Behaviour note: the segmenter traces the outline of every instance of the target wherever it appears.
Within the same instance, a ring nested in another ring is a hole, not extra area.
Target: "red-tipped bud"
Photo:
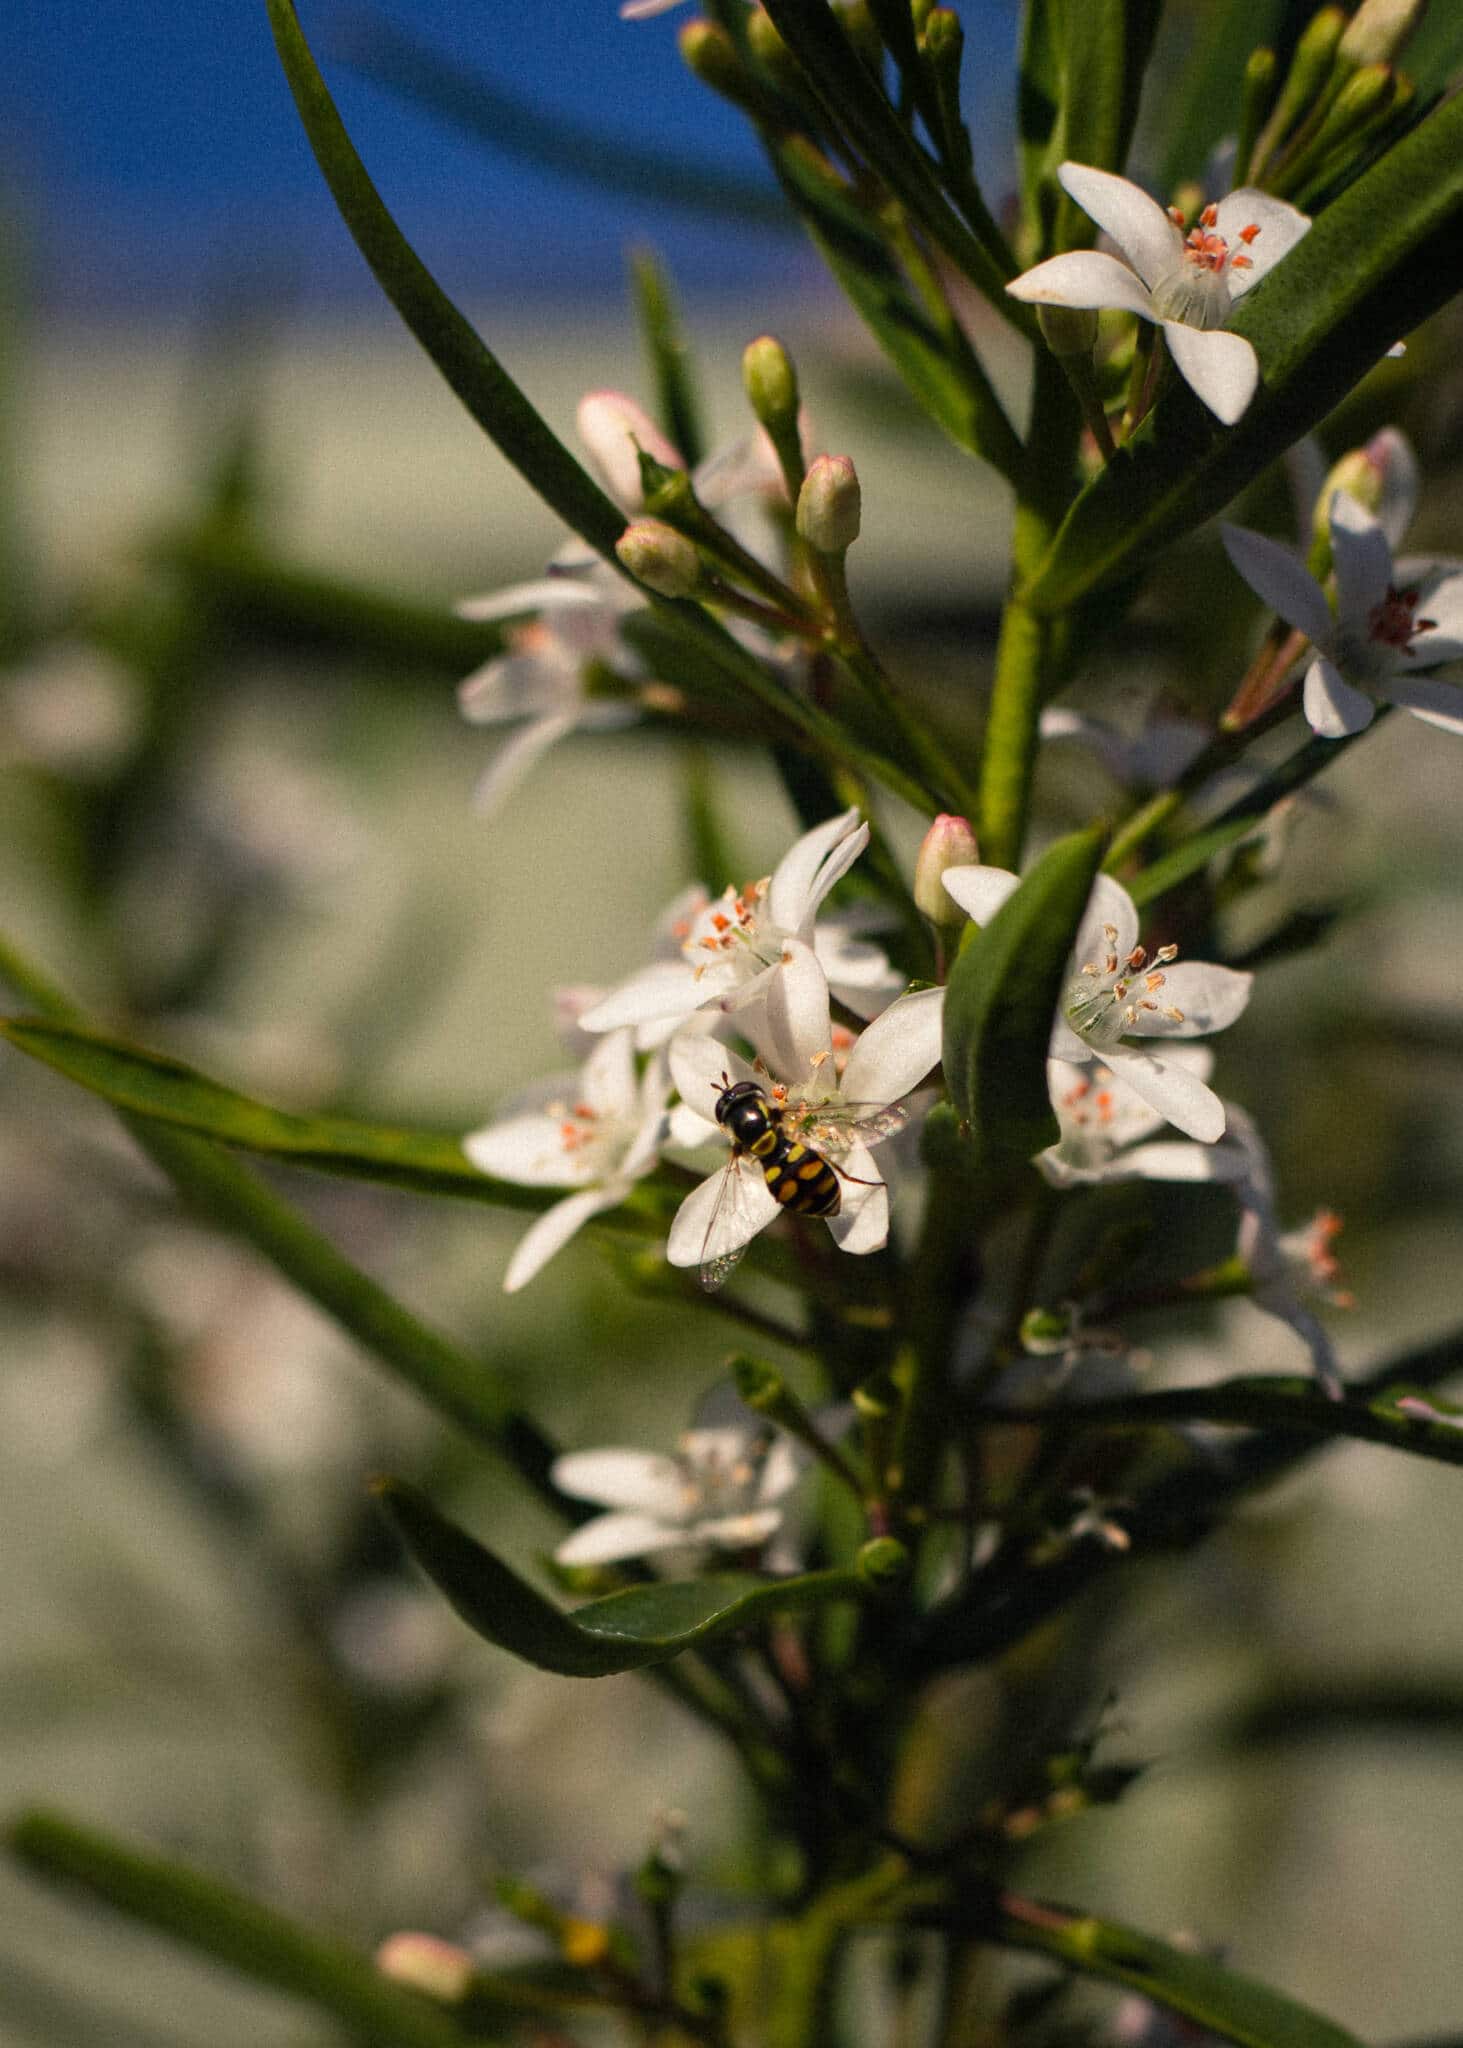
[[[939,814],[928,829],[916,859],[913,889],[914,900],[921,913],[933,924],[947,928],[962,925],[967,917],[943,886],[943,877],[949,869],[978,863],[979,855],[975,832],[963,816]]]

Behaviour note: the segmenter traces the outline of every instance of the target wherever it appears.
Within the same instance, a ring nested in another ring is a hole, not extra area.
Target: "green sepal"
[[[592,1678],[654,1666],[776,1614],[869,1596],[876,1589],[877,1571],[824,1571],[774,1581],[743,1573],[649,1583],[593,1600],[569,1614],[555,1606],[471,1536],[439,1514],[421,1492],[399,1480],[377,1482],[376,1495],[407,1549],[464,1622],[482,1637],[535,1666],[565,1676]]]
[[[1233,428],[1223,428],[1180,380],[1174,379],[1152,419],[1074,502],[1046,555],[1021,593],[1033,610],[1053,615],[1118,577],[1219,510],[1342,400],[1395,342],[1448,300],[1457,288],[1457,242],[1463,222],[1463,96],[1439,107],[1329,206],[1274,272],[1239,303],[1228,325],[1256,346],[1262,382],[1246,413]]]
[[[122,1111],[187,1130],[220,1143],[318,1170],[395,1186],[425,1194],[452,1195],[537,1214],[561,1199],[567,1190],[526,1187],[482,1174],[466,1159],[457,1136],[426,1129],[376,1124],[350,1118],[281,1111],[223,1086],[181,1062],[77,1027],[24,1018],[0,1020],[0,1032],[11,1044],[97,1094]]]
[[[350,233],[384,291],[454,393],[498,448],[565,524],[614,565],[614,546],[626,523],[622,512],[562,444],[416,255],[377,192],[353,146],[301,30],[292,0],[266,0],[276,47],[310,145]]]
[[[1003,1897],[998,1907],[994,1938],[1006,1944],[1040,1951],[1084,1974],[1120,1984],[1244,2048],[1361,2048],[1355,2036],[1281,1993],[1201,1955],[1193,1954],[1119,1923]]]
[[[983,1160],[1006,1164],[1028,1160],[1058,1137],[1045,1074],[1049,1040],[1071,948],[1102,855],[1101,832],[1089,829],[1068,836],[1049,849],[986,926],[966,937],[949,975],[944,1013],[944,1070],[956,1111],[970,1129]]]
[[[460,2048],[463,2036],[457,2020],[419,1994],[387,1979],[368,1955],[303,1928],[270,1907],[197,1870],[124,1845],[49,1811],[32,1811],[11,1822],[5,1839],[12,1856],[37,1876],[74,1885],[138,1922],[167,1934],[254,1981],[312,2005],[341,2025],[350,2039],[375,2048]]]

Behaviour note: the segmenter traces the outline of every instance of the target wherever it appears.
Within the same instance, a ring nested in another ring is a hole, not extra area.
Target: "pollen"
[[[1417,619],[1415,614],[1420,595],[1419,587],[1413,586],[1399,590],[1389,584],[1385,598],[1368,612],[1368,635],[1372,640],[1393,648],[1407,656],[1412,656],[1414,639],[1425,632],[1436,630],[1436,621],[1428,618]]]

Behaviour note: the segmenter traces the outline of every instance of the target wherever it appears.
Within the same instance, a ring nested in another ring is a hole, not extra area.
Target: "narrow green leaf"
[[[798,210],[822,258],[899,373],[913,396],[956,445],[991,462],[1007,480],[1014,480],[1022,455],[1021,445],[979,361],[956,322],[936,320],[916,299],[876,224],[849,201],[842,200],[809,173],[795,150],[774,146],[774,159],[792,203]]]
[[[1088,829],[1064,838],[1046,852],[989,924],[963,943],[949,977],[944,1016],[944,1067],[954,1104],[985,1157],[1007,1161],[1027,1160],[1056,1137],[1046,1078],[1047,1047],[1071,948],[1101,856],[1102,834]]]
[[[1061,1428],[1115,1425],[1137,1428],[1188,1423],[1205,1423],[1365,1441],[1451,1465],[1463,1466],[1463,1417],[1404,1383],[1367,1398],[1356,1396],[1331,1401],[1310,1378],[1263,1375],[1237,1377],[1211,1385],[1025,1410],[993,1407],[984,1411],[988,1420]],[[1410,1413],[1404,1403],[1418,1400],[1420,1408]]]
[[[1065,9],[1061,0],[1024,0],[1018,60],[1017,124],[1020,174],[1030,258],[1034,260],[1049,249],[1049,221],[1055,211],[1054,170],[1062,155],[1059,127],[1063,95]]]
[[[362,12],[353,16],[340,53],[348,67],[493,149],[592,185],[596,191],[623,192],[641,204],[657,204],[747,226],[792,232],[795,222],[772,188],[670,153],[637,144],[520,98],[491,77],[432,50],[379,14]]]
[[[1273,43],[1280,12],[1280,0],[1210,0],[1200,21],[1193,45],[1171,98],[1169,118],[1162,124],[1163,141],[1160,191],[1167,196],[1185,179],[1201,177],[1213,149],[1226,134],[1233,134],[1240,104],[1244,66],[1253,49]]]
[[[553,1605],[472,1537],[439,1514],[421,1493],[401,1481],[380,1481],[377,1494],[408,1550],[462,1618],[476,1633],[535,1666],[566,1676],[596,1677],[654,1666],[774,1614],[868,1596],[871,1584],[856,1571],[824,1571],[773,1582],[746,1573],[645,1584],[590,1602],[569,1614]]]
[[[1084,1974],[1126,1986],[1243,2048],[1361,2048],[1354,2036],[1281,1993],[1212,1961],[1120,1924],[1003,1895],[999,1903],[994,1937],[1010,1945],[1040,1951]]]
[[[163,1932],[249,1978],[313,2006],[345,2027],[351,2039],[375,2048],[461,2048],[462,2035],[454,2019],[418,1995],[384,1978],[366,1954],[301,1928],[276,1911],[218,1881],[179,1864],[134,1850],[52,1812],[30,1811],[11,1824],[7,1832],[10,1851],[30,1872],[77,1887],[132,1919]]]
[[[630,274],[639,320],[657,392],[657,410],[660,423],[688,467],[694,469],[706,451],[688,346],[669,277],[657,255],[647,248],[630,252]]]
[[[1458,287],[1457,248],[1463,225],[1463,95],[1440,106],[1341,195],[1270,277],[1242,300],[1229,324],[1258,350],[1262,387],[1239,423],[1223,429],[1177,378],[1140,434],[1076,500],[1023,594],[1034,609],[1050,615],[1142,564],[1146,557],[1217,511],[1341,401],[1393,343],[1448,300]]]
[[[224,1087],[181,1062],[72,1026],[21,1019],[0,1021],[0,1032],[14,1045],[130,1114],[174,1125],[221,1143],[315,1169],[433,1194],[449,1194],[526,1212],[540,1212],[562,1197],[563,1190],[524,1187],[479,1173],[467,1160],[455,1135],[326,1115],[305,1115],[275,1109]]]
[[[292,0],[266,0],[278,53],[313,152],[345,222],[386,295],[469,413],[557,515],[613,564],[614,546],[626,523],[622,512],[565,448],[416,255],[378,194],[353,146],[303,36]]]
[[[1067,155],[1077,162],[1118,172],[1124,168],[1136,121],[1139,97],[1161,12],[1161,0],[1080,0],[1080,4],[1068,5],[1064,46],[1066,81],[1064,140]]]
[[[1028,309],[1007,295],[1003,287],[1015,271],[1006,252],[989,248],[955,211],[942,189],[935,165],[902,124],[878,83],[860,60],[826,0],[768,0],[767,12],[798,61],[813,92],[825,108],[836,132],[848,134],[872,169],[948,257],[1010,323],[1029,336],[1035,328]]]

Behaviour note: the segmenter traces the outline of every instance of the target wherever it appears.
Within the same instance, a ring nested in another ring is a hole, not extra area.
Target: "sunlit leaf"
[[[1048,850],[990,922],[962,946],[950,973],[944,1015],[944,1068],[956,1110],[970,1126],[981,1155],[994,1159],[1029,1159],[1057,1136],[1045,1075],[1048,1043],[1071,947],[1101,855],[1101,834],[1091,829],[1070,835]]]
[[[867,1596],[871,1583],[856,1571],[824,1571],[773,1581],[743,1573],[649,1583],[593,1600],[570,1614],[556,1607],[472,1537],[439,1514],[420,1492],[395,1479],[378,1484],[378,1497],[409,1551],[463,1620],[478,1634],[533,1665],[565,1676],[596,1677],[661,1664],[687,1650],[735,1632],[772,1615]]]

